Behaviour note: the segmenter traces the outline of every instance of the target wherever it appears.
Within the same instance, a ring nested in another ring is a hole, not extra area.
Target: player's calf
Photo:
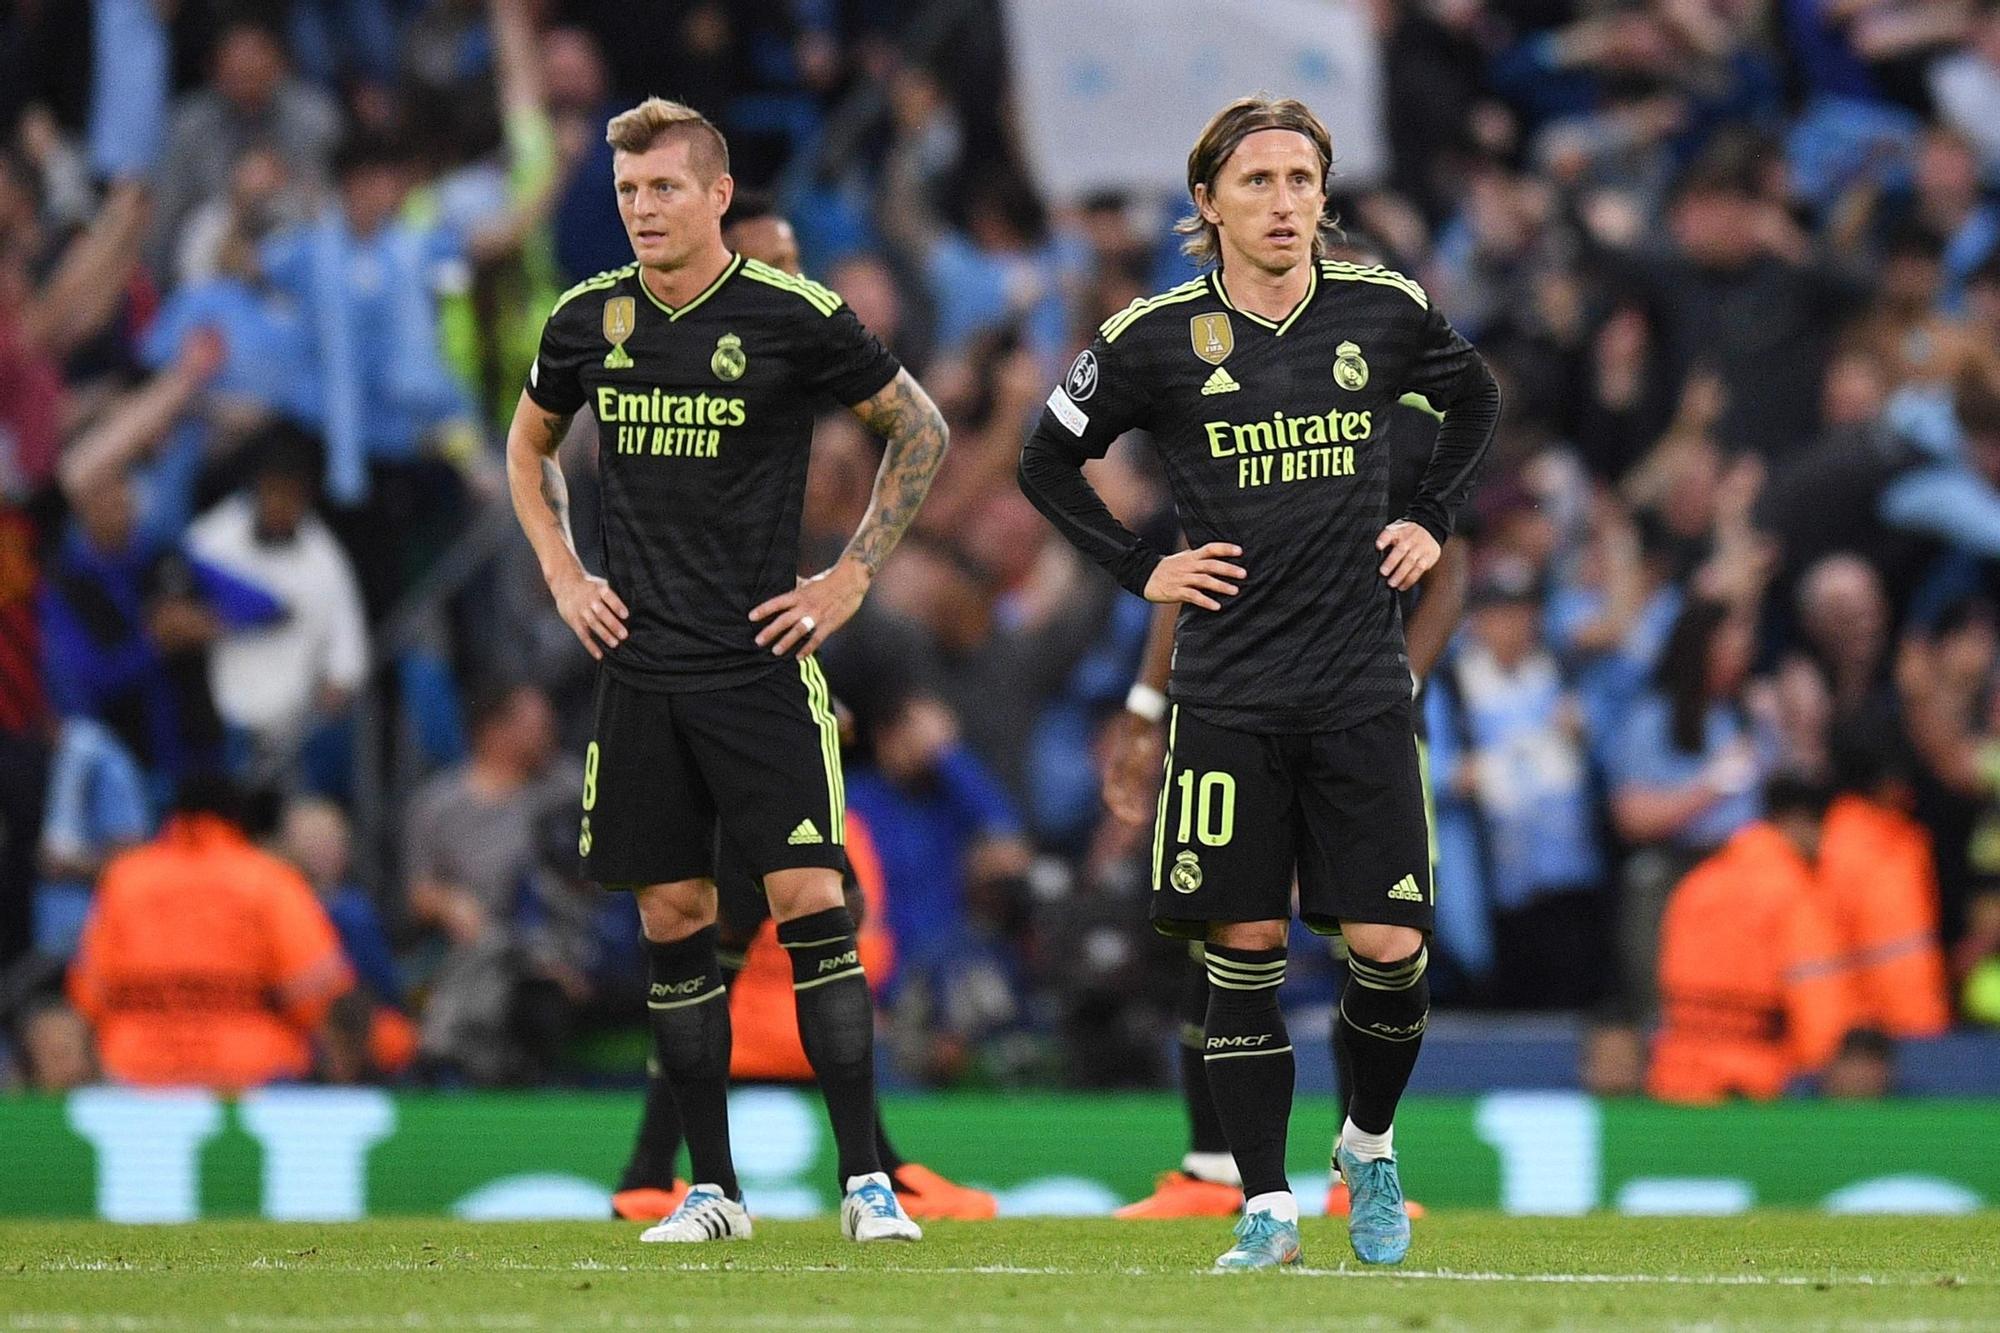
[[[1277,997],[1285,972],[1285,949],[1246,949],[1210,943],[1205,954],[1210,990],[1203,1058],[1215,1104],[1242,1179],[1246,1215],[1266,1214],[1295,1229],[1298,1213],[1285,1171],[1285,1147],[1295,1079],[1295,1059]]]
[[[873,1005],[860,959],[855,924],[846,906],[836,906],[779,924],[778,940],[790,956],[801,1041],[825,1099],[836,1140],[841,1179],[877,1174],[882,1169],[876,1146],[876,1113],[873,1058]]]
[[[730,1150],[727,1104],[731,1036],[727,998],[716,956],[715,929],[712,925],[678,941],[649,944],[648,1012],[654,1035],[656,1058],[679,1107],[695,1180],[716,1187],[726,1198],[734,1199],[739,1193]]]

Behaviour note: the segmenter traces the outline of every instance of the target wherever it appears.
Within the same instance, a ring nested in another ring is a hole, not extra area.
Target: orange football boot
[[[924,1166],[914,1163],[905,1163],[891,1175],[896,1195],[910,1217],[917,1220],[988,1220],[997,1216],[997,1199],[990,1193],[955,1183]]]
[[[1336,1176],[1329,1188],[1325,1203],[1325,1215],[1341,1217],[1349,1216],[1351,1205],[1347,1184]],[[1413,1200],[1405,1199],[1405,1214],[1413,1220],[1423,1218],[1427,1211],[1423,1205]]]
[[[1240,1188],[1220,1183],[1202,1180],[1177,1169],[1160,1174],[1153,1194],[1116,1210],[1112,1216],[1122,1219],[1133,1220],[1234,1216],[1242,1210],[1245,1196]]]
[[[616,1217],[627,1221],[652,1223],[663,1221],[677,1209],[691,1188],[689,1183],[676,1178],[670,1188],[644,1187],[618,1191],[612,1195],[612,1205]]]

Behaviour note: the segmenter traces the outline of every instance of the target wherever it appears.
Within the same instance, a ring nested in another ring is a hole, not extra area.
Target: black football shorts
[[[1298,916],[1311,930],[1334,935],[1342,920],[1433,929],[1434,895],[1425,797],[1409,706],[1402,704],[1340,731],[1274,735],[1250,733],[1214,725],[1176,705],[1170,716],[1168,753],[1153,846],[1152,920],[1164,935],[1200,940],[1211,922],[1290,920],[1296,879]]]
[[[715,876],[718,846],[723,843],[757,879],[779,870],[817,866],[844,872],[844,797],[838,731],[829,690],[816,660],[782,661],[750,683],[706,691],[659,692],[642,688],[599,670],[594,737],[586,752],[580,845],[586,877],[610,887],[627,888]]]

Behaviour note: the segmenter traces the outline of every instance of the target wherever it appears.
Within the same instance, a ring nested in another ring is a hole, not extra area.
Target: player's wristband
[[[1165,716],[1168,701],[1163,691],[1141,682],[1132,685],[1126,697],[1125,706],[1127,711],[1150,723],[1157,723]]]

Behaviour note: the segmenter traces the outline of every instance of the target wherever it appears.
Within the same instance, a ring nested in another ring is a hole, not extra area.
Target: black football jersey
[[[1380,574],[1376,538],[1392,517],[1408,517],[1444,541],[1498,417],[1498,389],[1477,354],[1432,305],[1417,283],[1391,270],[1321,260],[1311,269],[1307,293],[1288,318],[1275,322],[1236,309],[1215,272],[1132,306],[1107,322],[1055,391],[1022,457],[1022,487],[1061,531],[1135,593],[1141,593],[1161,554],[1115,521],[1083,480],[1079,469],[1130,428],[1144,429],[1161,455],[1180,524],[1190,547],[1223,540],[1240,546],[1247,576],[1217,612],[1189,609],[1179,616],[1170,693],[1176,702],[1220,725],[1260,732],[1328,731],[1358,723],[1410,696],[1397,595]],[[1411,412],[1398,401],[1414,393],[1445,415],[1407,508],[1391,515],[1391,420]]]
[[[815,407],[829,397],[851,406],[872,396],[893,380],[900,366],[832,290],[737,255],[708,289],[676,310],[665,305],[643,284],[636,264],[590,278],[561,296],[548,320],[526,392],[542,408],[567,415],[588,406],[598,421],[604,576],[630,610],[629,638],[605,656],[607,669],[634,686],[670,690],[711,689],[744,682],[776,664],[770,652],[755,645],[751,608],[795,586],[801,519]]]

